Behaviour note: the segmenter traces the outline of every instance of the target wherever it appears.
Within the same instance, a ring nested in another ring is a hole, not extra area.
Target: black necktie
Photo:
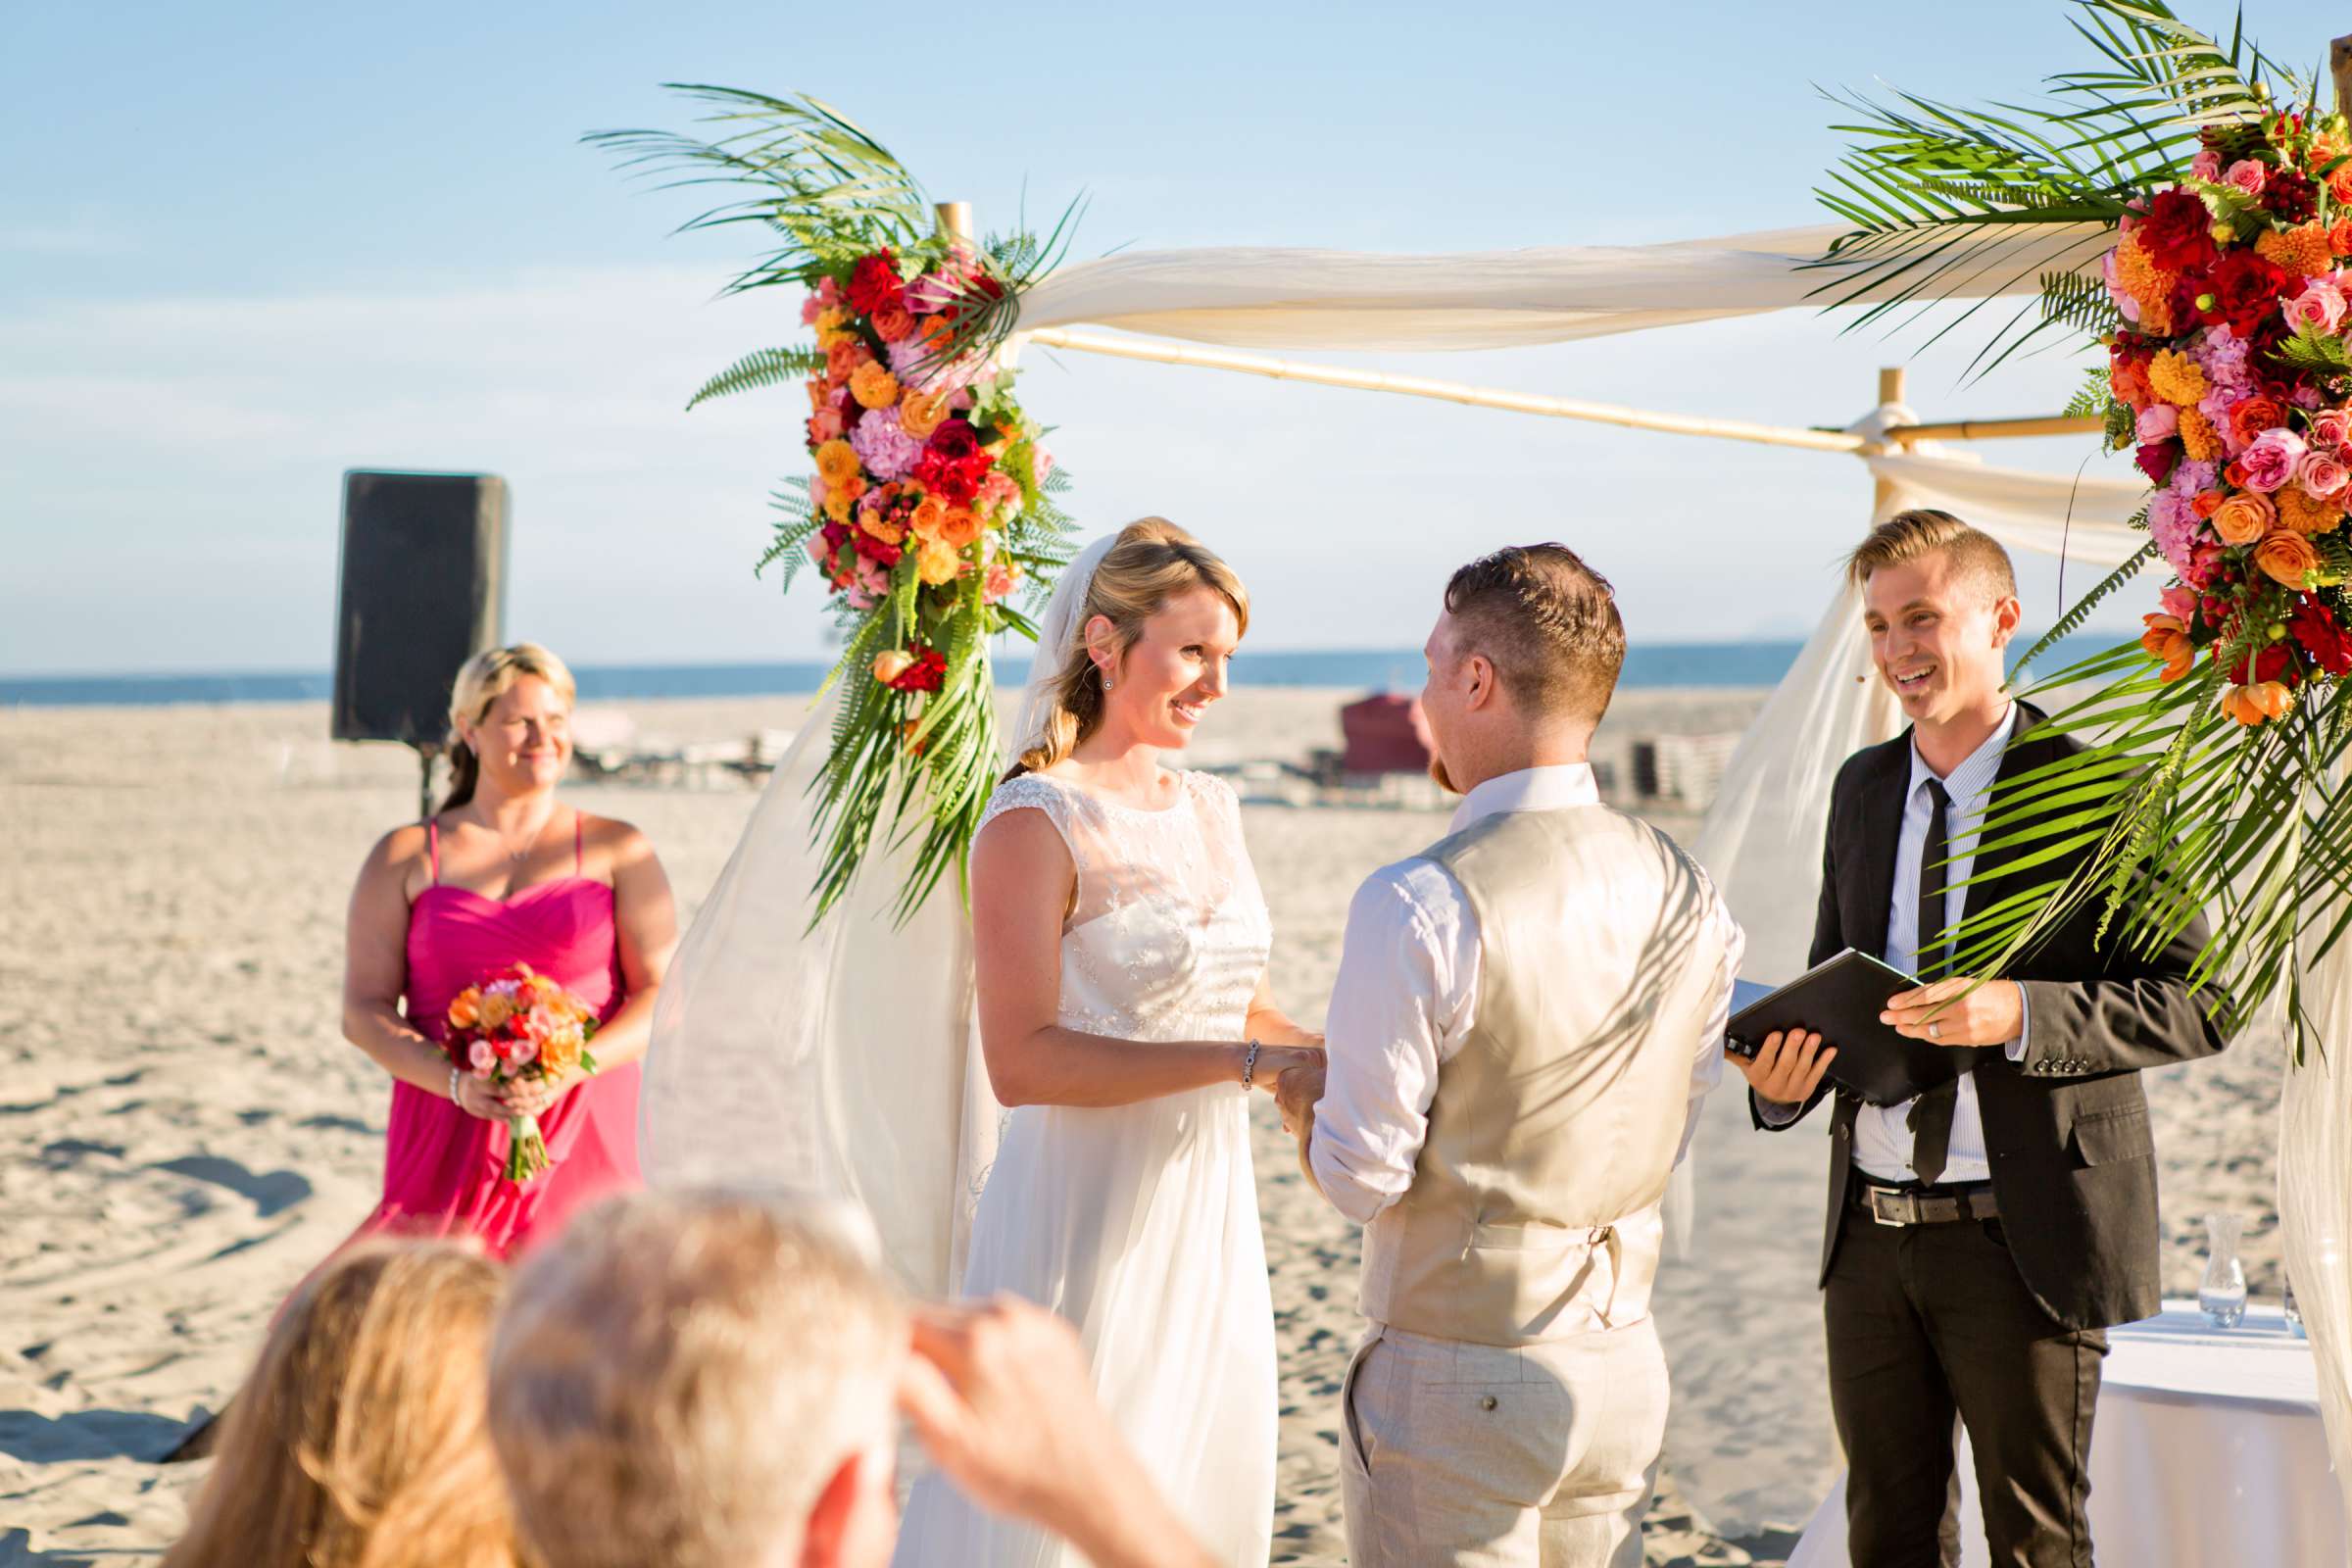
[[[1940,782],[1931,778],[1927,784],[1933,808],[1920,860],[1915,972],[1924,985],[1943,976],[1948,960],[1946,902],[1948,816],[1949,797]],[[1946,1163],[1957,1094],[1956,1078],[1924,1093],[1915,1100],[1906,1121],[1914,1135],[1913,1166],[1919,1181],[1932,1184],[1939,1180]]]

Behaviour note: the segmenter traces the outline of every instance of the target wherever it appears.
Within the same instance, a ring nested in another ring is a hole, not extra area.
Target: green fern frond
[[[2150,540],[2079,601],[2016,662],[2015,671],[2022,672],[2040,656],[2065,638],[2080,631],[2096,606],[2134,577],[2159,555],[2155,541]]]
[[[689,412],[701,404],[713,399],[799,380],[825,367],[825,355],[812,348],[784,347],[756,350],[708,380],[690,399],[686,407]]]

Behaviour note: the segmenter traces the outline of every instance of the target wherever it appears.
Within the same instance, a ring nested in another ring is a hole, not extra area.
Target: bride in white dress
[[[1073,564],[1045,619],[1020,765],[994,794],[971,856],[973,944],[982,1046],[996,1098],[1012,1108],[972,1220],[964,1294],[1010,1293],[1051,1308],[1075,1325],[1092,1360],[1099,1396],[1175,1509],[1219,1562],[1257,1568],[1269,1558],[1276,1425],[1273,1321],[1249,1141],[1248,1095],[1320,1048],[1274,1004],[1266,979],[1270,925],[1230,787],[1208,775],[1162,766],[1225,690],[1225,664],[1247,624],[1248,597],[1231,569],[1178,527],[1148,518]],[[1039,1533],[979,1511],[936,1474],[914,1486],[895,1561],[902,1568],[1062,1568],[1082,1560]]]

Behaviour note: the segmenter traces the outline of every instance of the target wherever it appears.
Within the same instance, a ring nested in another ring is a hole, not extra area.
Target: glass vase
[[[2243,1221],[2235,1214],[2216,1211],[2203,1216],[2209,1239],[2209,1259],[2198,1292],[2198,1304],[2211,1325],[2218,1329],[2234,1329],[2244,1320],[2248,1291],[2238,1252]]]

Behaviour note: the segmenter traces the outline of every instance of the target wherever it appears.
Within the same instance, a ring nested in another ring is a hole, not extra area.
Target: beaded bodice
[[[1177,804],[1161,811],[1130,808],[1059,779],[1026,773],[998,786],[981,824],[1009,809],[1043,810],[1059,832],[1077,868],[1075,903],[1063,925],[1058,1021],[1066,1028],[1130,1040],[1240,1039],[1270,950],[1271,921],[1245,846],[1237,798],[1229,786],[1205,773],[1185,771]]]

